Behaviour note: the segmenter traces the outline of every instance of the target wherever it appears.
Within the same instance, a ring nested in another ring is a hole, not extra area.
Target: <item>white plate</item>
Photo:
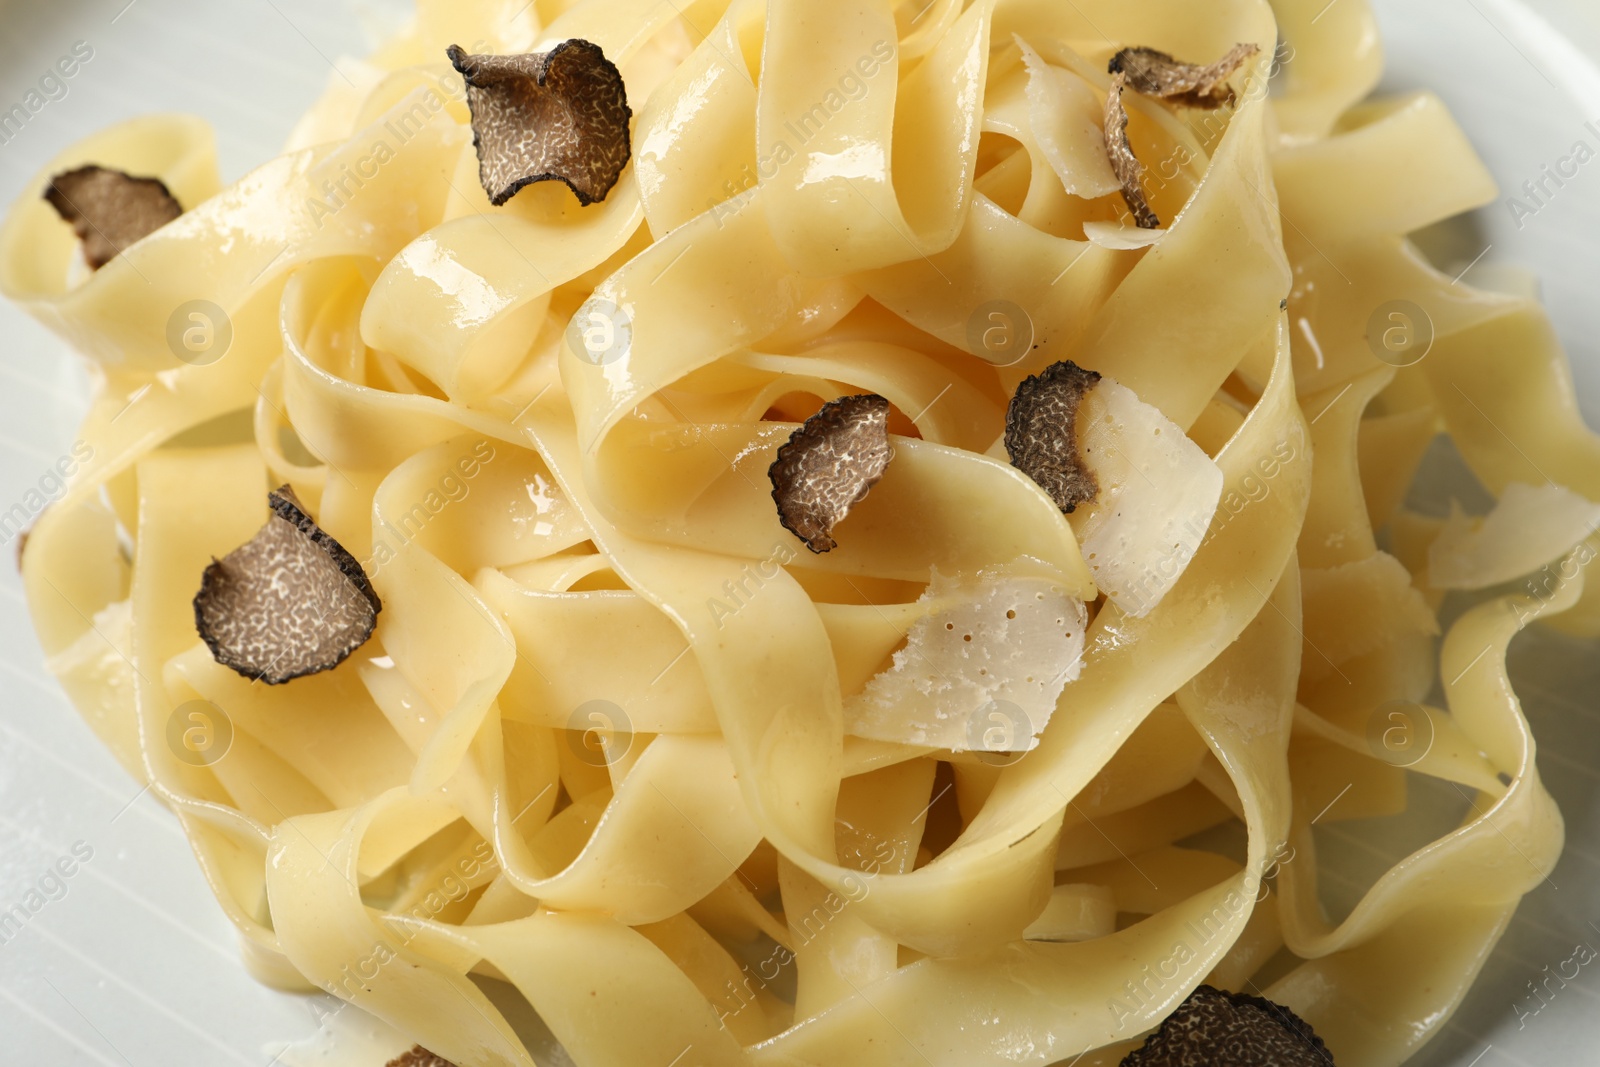
[[[0,567],[0,914],[38,887],[49,866],[79,842],[94,854],[19,931],[0,926],[0,1028],[7,1062],[135,1067],[195,1063],[269,1065],[269,1045],[310,1035],[319,1023],[307,999],[279,995],[254,983],[237,964],[233,933],[213,901],[172,818],[132,783],[92,736],[44,672],[9,558]],[[216,126],[224,177],[234,179],[272,154],[330,75],[331,57],[362,53],[395,19],[393,0],[0,0],[0,112],[10,109],[77,40],[95,50],[59,99],[52,100],[0,149],[0,203],[8,204],[54,152],[108,123],[154,110],[200,113]],[[1534,633],[1514,644],[1511,663],[1540,744],[1539,766],[1567,821],[1569,847],[1551,879],[1529,896],[1462,1009],[1415,1063],[1429,1067],[1593,1063],[1600,1057],[1600,959],[1542,1001],[1529,988],[1563,966],[1579,944],[1600,945],[1600,688],[1600,659],[1589,646]],[[1583,141],[1600,150],[1600,69],[1583,56],[1600,56],[1600,17],[1590,0],[1378,0],[1390,60],[1388,88],[1431,87],[1446,99],[1508,194]],[[1546,300],[1570,352],[1588,421],[1600,426],[1600,246],[1600,165],[1597,158],[1520,228],[1503,201],[1443,236],[1461,259],[1527,266],[1543,277]],[[14,308],[0,305],[0,513],[17,501],[71,445],[83,405],[84,376],[55,339]],[[1440,453],[1425,500],[1438,507],[1451,492],[1470,492]]]

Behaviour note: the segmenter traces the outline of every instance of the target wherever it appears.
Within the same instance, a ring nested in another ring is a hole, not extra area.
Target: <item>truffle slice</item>
[[[1161,221],[1150,207],[1142,189],[1141,179],[1145,168],[1135,155],[1127,135],[1128,115],[1122,101],[1126,80],[1122,73],[1113,76],[1111,89],[1107,97],[1104,126],[1105,141],[1111,166],[1122,188],[1122,194],[1132,213],[1138,228],[1155,229],[1162,227]]]
[[[421,1046],[417,1045],[400,1056],[389,1061],[384,1067],[455,1067],[455,1065],[431,1052]]]
[[[1224,1063],[1230,1067],[1334,1067],[1332,1055],[1310,1026],[1290,1010],[1264,998],[1228,992],[1204,985],[1198,987],[1142,1046],[1124,1058],[1120,1067],[1210,1067]]]
[[[184,210],[161,180],[149,177],[133,177],[121,171],[92,165],[56,174],[43,195],[64,221],[70,223],[83,245],[85,257],[91,268],[98,270],[123,250],[181,215]]]
[[[831,400],[791,435],[768,470],[781,524],[802,540],[813,553],[824,553],[837,546],[831,531],[870,490],[880,480],[892,456],[887,433],[889,402],[877,394],[858,394]]]
[[[1021,382],[1008,408],[1004,443],[1012,464],[1040,485],[1064,513],[1072,513],[1079,504],[1094,500],[1099,488],[1094,474],[1085,463],[1079,448],[1076,422],[1079,407],[1086,393],[1098,384],[1101,377],[1097,372],[1084,370],[1071,361],[1062,361]]]
[[[604,56],[600,47],[582,39],[570,39],[543,53],[512,55],[470,55],[454,44],[446,51],[452,63],[464,77],[483,187],[495,206],[502,205],[526,185],[557,179],[567,184],[584,206],[603,200],[618,179],[630,156],[630,111],[620,70]]]
[[[1217,62],[1206,66],[1185,63],[1155,49],[1139,47],[1122,49],[1109,62],[1109,73],[1124,75],[1129,85],[1142,94],[1169,100],[1191,107],[1213,109],[1231,104],[1235,98],[1234,90],[1225,83],[1241,66],[1260,51],[1257,45],[1241,43],[1235,46]]]
[[[193,600],[197,631],[218,662],[249,678],[273,685],[334,668],[371,637],[381,604],[359,562],[307,515],[292,490],[286,485],[268,495],[273,515],[253,539],[206,567],[200,590]]]

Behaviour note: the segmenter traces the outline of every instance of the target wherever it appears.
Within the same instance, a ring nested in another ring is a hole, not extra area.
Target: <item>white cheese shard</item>
[[[1115,380],[1105,377],[1085,395],[1076,420],[1079,452],[1100,487],[1094,501],[1080,507],[1069,517],[1097,586],[1119,609],[1132,616],[1144,616],[1156,607],[1180,577],[1204,539],[1219,502],[1225,479],[1218,465],[1171,420]]]
[[[1515,482],[1508,484],[1494,508],[1479,521],[1453,512],[1429,550],[1427,582],[1434,589],[1481,590],[1522,576],[1558,559],[1600,528],[1600,506],[1571,490],[1555,484],[1536,486]]]
[[[1113,250],[1137,250],[1151,247],[1166,235],[1168,230],[1164,228],[1144,228],[1113,222],[1089,220],[1083,224],[1085,237],[1092,245]]]
[[[861,738],[960,751],[1011,753],[1030,751],[1050,719],[1063,688],[1080,673],[1088,608],[1059,582],[1040,576],[988,571],[974,578],[947,578],[936,574],[919,602],[926,610],[911,626],[905,645],[893,654],[891,666],[872,677],[861,692],[845,699],[845,732]]]
[[[1102,127],[1104,103],[1078,74],[1048,64],[1021,37],[1015,37],[1028,75],[1026,94],[1029,105],[1029,124],[1043,154],[1069,194],[1091,200],[1121,191],[1122,186],[1110,164]]]
[[[1364,559],[1326,568],[1302,568],[1301,575],[1303,614],[1302,681],[1316,681],[1335,673],[1340,665],[1412,635],[1433,635],[1439,633],[1438,621],[1422,594],[1412,585],[1411,576],[1399,560],[1381,550]]]

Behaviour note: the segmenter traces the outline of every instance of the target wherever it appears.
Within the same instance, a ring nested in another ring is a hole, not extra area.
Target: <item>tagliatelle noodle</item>
[[[1435,426],[1443,425],[1489,490],[1551,484],[1600,501],[1600,445],[1578,417],[1567,365],[1542,310],[1523,297],[1473,290],[1429,264],[1403,235],[1492,199],[1493,185],[1441,103],[1426,94],[1364,104],[1382,64],[1365,2],[937,0],[928,5],[797,0],[582,0],[543,24],[551,4],[421,2],[416,25],[331,88],[296,128],[287,154],[222,189],[208,132],[189,118],[140,118],[92,138],[52,161],[0,229],[0,288],[95,361],[99,382],[82,437],[93,454],[26,542],[24,583],[49,665],[102,741],[176,813],[256,975],[287,989],[330,991],[463,1067],[548,1062],[554,1041],[581,1067],[673,1063],[824,1065],[1115,1064],[1204,981],[1267,995],[1310,1022],[1340,1063],[1399,1064],[1446,1023],[1524,894],[1553,867],[1563,836],[1503,661],[1516,629],[1571,608],[1569,629],[1597,632],[1579,544],[1536,587],[1473,607],[1435,647],[1437,597],[1425,584],[1429,525],[1396,511]],[[1105,375],[1160,410],[1215,460],[1224,488],[1207,532],[1159,603],[1141,618],[1101,600],[1069,522],[1039,487],[993,452],[1016,384],[1063,358]],[[999,566],[1094,603],[1081,661],[1030,751],[935,750],[909,736],[847,737],[844,701],[864,691],[932,606],[917,600],[936,576],[971,581]],[[268,688],[217,664],[194,630],[191,602],[206,564],[253,537],[283,483],[360,562],[384,602],[374,638],[337,669]],[[576,36],[597,43],[621,69],[635,115],[632,163],[604,201],[583,209],[560,183],[536,184],[494,209],[479,185],[468,112],[444,51],[535,52]],[[1421,702],[1440,677],[1447,706],[1423,708],[1435,741],[1411,768],[1473,795],[1465,823],[1391,867],[1337,923],[1321,910],[1313,821],[1334,775],[1353,788],[1329,820],[1402,810],[1405,776],[1369,744],[1369,723],[1390,701]],[[1111,54],[1131,45],[1208,63],[1242,42],[1262,50],[1234,79],[1235,107],[1197,112],[1126,93],[1130,136],[1165,231],[1120,248],[1121,194],[1074,197],[1061,181]],[[888,399],[893,460],[818,556],[779,525],[767,469],[798,423],[828,400],[864,392]],[[188,212],[72,284],[73,235],[36,196],[53,174],[88,162],[163,179]],[[1426,309],[1436,340],[1420,366],[1385,367],[1364,337],[1374,310],[1402,298]],[[168,319],[197,299],[219,308],[232,337],[221,357],[173,346]],[[1024,314],[1032,340],[1018,359],[997,362],[970,325],[1000,302]],[[208,763],[169,739],[197,706],[226,720],[231,747]],[[625,339],[598,355],[568,339],[600,313]],[[1244,828],[1243,854],[1209,852],[1194,835],[1231,822]],[[1292,53],[1270,98],[1266,81],[1279,39]],[[1392,556],[1374,532],[1396,515]]]

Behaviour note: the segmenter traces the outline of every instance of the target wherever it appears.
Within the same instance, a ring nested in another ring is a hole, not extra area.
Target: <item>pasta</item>
[[[1567,364],[1542,309],[1520,295],[1473,289],[1430,265],[1404,235],[1493,199],[1493,183],[1441,103],[1427,92],[1369,101],[1382,61],[1368,4],[1266,0],[582,1],[421,0],[414,26],[322,96],[277,159],[223,188],[209,131],[191,118],[152,115],[104,131],[54,160],[0,230],[0,289],[94,361],[99,385],[82,435],[93,453],[26,541],[23,580],[49,665],[102,740],[176,815],[256,977],[286,990],[330,992],[391,1027],[362,1063],[417,1045],[458,1066],[1119,1064],[1202,983],[1264,997],[1306,1020],[1339,1064],[1401,1064],[1446,1023],[1519,903],[1556,863],[1563,832],[1504,664],[1507,642],[1537,619],[1600,634],[1581,570],[1594,554],[1600,443],[1579,419]],[[338,667],[270,686],[219,663],[197,632],[192,602],[207,566],[255,537],[280,485],[358,562],[382,603],[371,638]],[[630,163],[594,204],[556,180],[485,194],[464,84],[446,55],[540,52],[589,41],[620,68],[633,117]],[[780,525],[767,470],[796,427],[826,402],[866,392],[886,398],[892,457],[817,552]],[[1467,821],[1388,870],[1338,922],[1322,910],[1312,825],[1332,778],[1352,783],[1342,818],[1404,810],[1406,767],[1473,792]],[[1007,406],[1023,382],[1068,359],[1106,378],[1085,410],[1117,505],[1067,512],[1006,454]],[[87,272],[72,231],[39,196],[57,174],[87,164],[160,179],[185,212]],[[1198,107],[1120,88],[1155,228],[1136,228],[1107,155],[1107,61],[1128,46],[1199,62],[1250,57]],[[1428,441],[1442,429],[1503,506],[1482,524],[1429,522],[1401,503]],[[1432,346],[1415,359],[1382,347],[1391,301],[1426,310]],[[1502,584],[1439,635],[1443,589]],[[1393,715],[1432,741],[1397,761],[1389,743]],[[1206,844],[1217,827],[1242,828],[1240,851]]]

